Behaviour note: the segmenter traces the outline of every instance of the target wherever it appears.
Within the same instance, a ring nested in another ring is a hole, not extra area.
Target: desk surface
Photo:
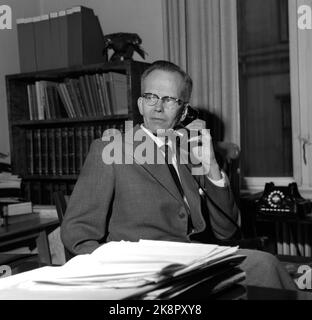
[[[9,217],[9,225],[0,227],[0,241],[8,237],[13,237],[22,233],[26,233],[30,231],[38,231],[49,228],[54,228],[59,225],[59,221],[57,217],[43,217],[38,213],[33,213],[33,214],[11,217]]]
[[[9,225],[0,227],[0,251],[4,252],[13,249],[27,245],[31,245],[35,242],[38,249],[39,261],[44,264],[48,265],[52,264],[48,238],[48,234],[56,229],[59,225],[59,221],[57,217],[44,217],[39,214],[41,213],[33,213],[33,214],[9,217]]]

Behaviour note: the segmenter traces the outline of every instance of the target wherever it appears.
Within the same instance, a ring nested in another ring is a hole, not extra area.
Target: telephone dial
[[[273,182],[269,182],[271,183],[266,183],[265,188],[262,195],[260,199],[256,201],[256,210],[258,214],[263,215],[286,216],[300,217],[304,217],[308,214],[312,212],[312,201],[304,199],[300,194],[296,183],[291,183],[287,186],[275,186]]]

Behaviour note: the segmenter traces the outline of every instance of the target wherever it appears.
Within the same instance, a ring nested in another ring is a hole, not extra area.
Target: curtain
[[[240,145],[239,104],[238,67],[237,27],[236,0],[162,0],[165,58],[170,61],[176,63],[189,73],[193,80],[194,86],[191,104],[199,109],[212,133],[214,139],[230,141]]]

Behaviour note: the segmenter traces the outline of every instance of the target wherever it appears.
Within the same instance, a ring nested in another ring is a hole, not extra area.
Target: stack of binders
[[[44,70],[48,70],[88,64],[104,62],[103,50],[104,44],[103,35],[98,18],[94,13],[92,9],[81,6],[73,7],[73,8],[36,17],[17,19],[18,41],[19,46],[20,68],[22,73]]]

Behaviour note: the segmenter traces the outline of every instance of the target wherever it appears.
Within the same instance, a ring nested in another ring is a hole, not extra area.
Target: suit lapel
[[[205,227],[205,223],[202,217],[201,210],[201,201],[199,193],[199,187],[196,182],[190,171],[190,168],[185,164],[178,164],[178,169],[180,174],[182,187],[183,187],[184,193],[188,201],[189,206],[192,214],[191,216],[193,225],[197,231],[202,231]]]
[[[178,201],[182,204],[184,204],[183,200],[176,185],[166,164],[163,155],[156,145],[154,141],[142,130],[139,125],[136,125],[133,130],[134,136],[138,130],[141,130],[140,135],[144,137],[144,140],[138,141],[130,139],[124,143],[133,145],[128,149],[133,150],[133,154],[129,155],[133,157],[135,163],[138,165],[154,178],[160,185],[164,188]],[[141,143],[149,144],[149,149],[153,149],[153,156],[150,162],[151,163],[142,162],[142,156],[141,152],[136,152],[136,150],[141,150],[140,147]],[[161,159],[161,164],[156,161]]]

